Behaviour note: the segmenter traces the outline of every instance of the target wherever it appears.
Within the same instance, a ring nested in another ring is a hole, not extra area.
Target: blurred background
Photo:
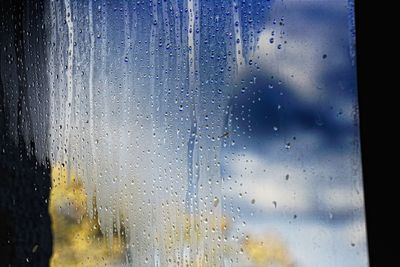
[[[231,119],[237,134],[231,139],[236,143],[226,151],[226,176],[230,179],[226,197],[233,200],[232,216],[239,219],[238,227],[251,236],[258,237],[270,234],[278,235],[285,243],[290,254],[297,266],[368,266],[361,164],[360,159],[356,71],[354,44],[354,16],[351,1],[276,1],[271,4],[271,17],[260,37],[259,43],[260,49],[255,54],[257,67],[241,75],[243,84],[233,107]],[[244,220],[246,225],[239,225]]]
[[[2,135],[1,174],[8,178],[3,180],[0,214],[5,214],[2,237],[7,257],[2,257],[4,264],[46,266],[49,257],[51,266],[160,266],[163,258],[168,266],[186,265],[197,266],[368,266],[358,116],[353,0],[326,1],[320,0],[232,1],[232,9],[226,7],[224,2],[190,1],[153,1],[149,4],[102,0],[26,3],[5,3],[1,10],[14,12],[12,17],[2,17],[1,62],[1,125]]]

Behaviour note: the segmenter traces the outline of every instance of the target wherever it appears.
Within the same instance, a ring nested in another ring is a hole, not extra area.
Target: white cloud
[[[278,1],[274,4],[270,14],[271,20],[275,19],[278,23],[274,24],[268,22],[265,30],[261,33],[258,43],[259,48],[254,55],[254,60],[260,65],[292,88],[304,101],[313,102],[318,101],[321,93],[319,89],[324,87],[322,78],[322,74],[335,68],[345,67],[347,53],[342,47],[338,47],[341,37],[346,37],[348,29],[345,21],[347,14],[346,1],[342,0],[340,1]],[[333,21],[334,17],[326,18],[322,16],[314,19],[310,14],[314,8],[318,11],[325,9],[329,10],[330,14],[339,14],[344,20]],[[284,26],[278,26],[282,14],[285,14],[284,19]],[[329,55],[326,60],[321,57],[325,54]],[[275,41],[271,44],[269,40],[272,36]],[[281,49],[277,48],[278,44],[282,44]],[[271,35],[274,30],[274,36]]]

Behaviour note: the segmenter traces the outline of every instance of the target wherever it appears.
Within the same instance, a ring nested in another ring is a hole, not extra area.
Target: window
[[[2,18],[0,72],[2,153],[1,158],[2,192],[0,212],[5,219],[1,230],[4,264],[19,266],[23,264],[61,266],[368,266],[358,120],[353,1],[342,0],[330,1],[253,1],[191,0],[111,1],[107,0],[19,1],[7,0],[1,5]]]

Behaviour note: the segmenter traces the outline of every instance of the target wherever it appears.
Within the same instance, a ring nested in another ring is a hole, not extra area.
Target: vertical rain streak
[[[244,65],[243,49],[242,40],[241,27],[239,8],[238,4],[236,0],[232,0],[232,11],[233,15],[234,31],[235,51],[236,61],[235,59],[237,71],[240,71]]]
[[[73,78],[74,50],[74,35],[73,16],[72,11],[71,4],[70,0],[64,0],[65,10],[65,19],[67,27],[68,38],[67,57],[67,62],[65,74],[66,76],[67,90],[66,109],[65,120],[64,145],[63,145],[65,153],[64,154],[64,162],[66,163],[68,162],[67,158],[69,154],[67,153],[69,146],[69,140],[71,136],[70,132],[72,124],[72,111],[74,88]]]
[[[191,0],[152,1],[148,3],[123,1],[65,0],[50,2],[47,7],[48,26],[48,84],[50,88],[50,133],[48,154],[53,166],[66,165],[71,173],[77,173],[85,188],[89,215],[97,214],[101,230],[108,237],[117,234],[126,241],[126,263],[132,266],[223,266],[231,256],[225,254],[222,201],[221,152],[229,109],[228,101],[241,69],[245,68],[244,59],[250,55],[254,39],[241,37],[244,27],[240,15],[252,6],[236,2]],[[125,233],[121,235],[122,225]]]
[[[96,158],[94,127],[94,64],[95,42],[95,37],[93,19],[93,5],[92,1],[89,1],[88,6],[88,35],[90,41],[89,46],[90,51],[89,52],[89,75],[88,80],[89,100],[88,98],[89,104],[89,120],[88,118],[89,126],[89,131],[90,147],[91,155],[88,155],[90,160],[89,159],[90,164],[93,164],[93,172],[91,176],[90,174],[91,179],[95,178],[98,174],[96,166],[97,166],[94,161],[97,157]],[[92,180],[92,184],[96,181]],[[88,209],[91,211],[93,209]]]

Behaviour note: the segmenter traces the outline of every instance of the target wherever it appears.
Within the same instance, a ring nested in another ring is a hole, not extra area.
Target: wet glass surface
[[[353,1],[342,0],[328,1],[237,1],[175,0],[155,1],[64,0],[41,2],[40,14],[30,3],[16,20],[2,19],[3,25],[22,25],[21,32],[10,27],[2,33],[1,76],[5,138],[11,143],[21,146],[40,163],[50,168],[52,186],[49,197],[44,197],[52,220],[53,246],[50,266],[368,266],[359,135]],[[35,243],[31,249],[36,252],[41,246]]]

